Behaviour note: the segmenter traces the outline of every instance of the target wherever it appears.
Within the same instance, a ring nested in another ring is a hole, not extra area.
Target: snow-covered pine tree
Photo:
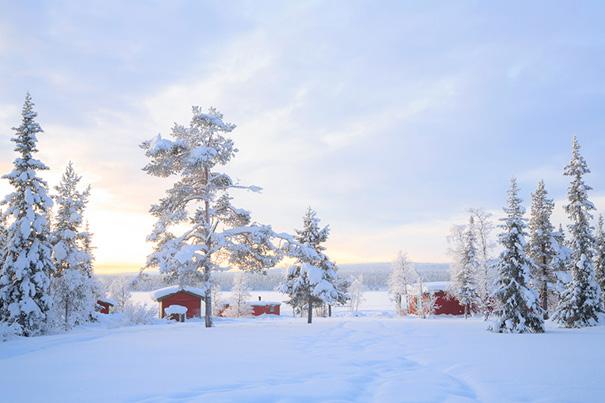
[[[314,305],[331,304],[338,300],[338,291],[335,285],[337,281],[336,267],[323,252],[326,248],[321,244],[326,241],[329,235],[329,227],[319,228],[319,219],[315,211],[308,207],[303,220],[303,229],[296,231],[295,239],[300,246],[297,258],[297,263],[289,268],[285,282],[279,286],[278,290],[289,295],[290,299],[289,304],[300,312],[306,308],[307,312],[307,322],[312,324],[312,314]],[[291,257],[295,255],[290,253]]]
[[[50,293],[50,277],[55,270],[52,260],[52,246],[50,242],[49,213],[52,207],[52,201],[48,194],[48,184],[37,175],[37,171],[49,169],[45,164],[34,158],[33,154],[37,152],[37,134],[43,131],[35,119],[37,115],[33,108],[34,105],[28,92],[22,111],[22,123],[18,128],[14,128],[16,135],[11,139],[16,145],[15,149],[20,155],[15,159],[13,171],[3,176],[14,188],[14,192],[7,196],[3,203],[8,205],[5,214],[11,220],[7,232],[6,244],[1,253],[0,290],[0,320],[15,328],[20,335],[29,336],[41,334],[46,331],[48,322],[48,312],[52,305],[52,299]]]
[[[599,313],[603,311],[600,289],[595,279],[594,255],[595,241],[590,223],[594,206],[588,199],[588,192],[592,188],[585,184],[583,176],[590,172],[587,164],[580,152],[580,145],[574,136],[572,144],[572,158],[570,162],[565,168],[564,174],[571,177],[571,181],[568,191],[569,204],[564,207],[570,219],[569,230],[569,244],[571,251],[569,271],[571,279],[561,297],[560,302],[553,318],[562,326],[572,328],[592,326],[598,323]]]
[[[605,295],[605,235],[604,220],[602,215],[599,215],[596,236],[596,250],[595,265],[596,279],[601,289],[601,296]]]
[[[233,285],[231,295],[231,304],[229,310],[232,316],[239,317],[247,315],[250,311],[250,308],[247,302],[250,297],[250,291],[246,277],[244,272],[240,272],[235,275],[233,281]]]
[[[92,317],[95,310],[97,293],[97,285],[92,272],[92,259],[89,232],[83,230],[83,214],[88,202],[90,191],[90,186],[81,191],[78,188],[81,178],[75,171],[70,161],[59,185],[55,187],[56,193],[54,199],[58,207],[51,238],[53,245],[53,256],[56,269],[51,285],[55,310],[55,319],[67,330],[76,325],[89,321]]]
[[[237,152],[233,141],[228,136],[236,126],[223,122],[223,115],[212,107],[206,114],[198,107],[193,107],[193,116],[189,127],[175,124],[172,129],[172,140],[157,136],[141,145],[150,161],[143,169],[149,174],[160,177],[173,177],[177,179],[173,186],[159,202],[151,207],[150,213],[158,219],[148,240],[155,243],[154,251],[148,258],[146,266],[158,268],[161,273],[168,274],[182,285],[195,282],[206,289],[205,302],[205,327],[212,326],[211,276],[214,271],[224,269],[219,263],[224,262],[244,270],[260,271],[275,265],[280,259],[280,251],[272,242],[273,232],[270,226],[253,223],[249,211],[233,206],[229,191],[236,189],[259,191],[259,187],[238,185],[228,175],[218,169],[230,162]]]
[[[485,318],[487,319],[493,307],[492,295],[495,279],[494,266],[492,262],[492,251],[495,246],[492,236],[494,225],[492,221],[492,213],[486,211],[480,208],[471,208],[469,212],[474,218],[474,225],[476,233],[478,254],[478,258],[480,266],[477,275],[477,290],[480,300],[479,307]]]
[[[498,271],[497,288],[495,294],[497,305],[495,314],[496,320],[492,327],[493,331],[504,333],[540,333],[544,331],[543,313],[535,293],[530,287],[531,282],[530,273],[531,262],[525,251],[526,222],[523,216],[524,212],[519,195],[519,191],[516,180],[512,179],[508,196],[507,205],[504,209],[506,217],[502,219],[500,241],[503,248],[498,261]]]
[[[474,220],[474,216],[470,215],[469,223],[463,236],[463,249],[457,263],[458,269],[454,281],[454,285],[453,289],[454,293],[460,302],[464,307],[464,314],[466,318],[471,314],[480,301],[477,289],[476,278],[480,265],[477,255],[477,244]]]
[[[554,204],[553,200],[549,198],[543,181],[540,181],[535,192],[532,195],[532,202],[530,212],[529,227],[529,238],[527,248],[528,255],[533,262],[532,269],[532,278],[534,282],[534,286],[539,293],[540,303],[546,319],[548,318],[549,306],[548,302],[550,293],[555,289],[557,280],[554,272],[553,263],[556,258],[557,252],[554,247],[554,228],[550,219],[554,208]]]
[[[411,284],[413,276],[413,267],[411,263],[403,252],[399,251],[396,258],[392,264],[392,270],[389,276],[388,281],[389,292],[395,304],[396,311],[398,315],[403,315],[407,314],[409,306],[408,295],[408,286]]]

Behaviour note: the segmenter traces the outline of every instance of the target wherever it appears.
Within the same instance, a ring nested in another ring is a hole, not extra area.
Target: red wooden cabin
[[[204,297],[205,293],[203,290],[197,288],[185,286],[184,287],[174,286],[170,286],[155,291],[151,294],[154,299],[159,302],[159,312],[160,318],[166,317],[165,309],[172,305],[179,305],[187,308],[186,316],[188,319],[201,317],[201,303]]]
[[[275,315],[280,316],[280,309],[281,303],[277,302],[263,301],[254,301],[248,303],[252,309],[252,316],[259,316],[264,314],[271,315]]]
[[[97,311],[102,314],[109,314],[112,307],[115,306],[115,301],[109,298],[99,298],[96,303],[97,305]]]
[[[425,314],[438,315],[464,315],[464,306],[461,305],[457,298],[452,295],[448,292],[450,286],[450,282],[429,282],[423,284],[422,303],[425,310]],[[408,295],[408,312],[413,315],[418,315],[419,313],[417,308],[419,296],[419,287],[417,284],[409,288]],[[427,312],[427,308],[430,308],[431,312]]]

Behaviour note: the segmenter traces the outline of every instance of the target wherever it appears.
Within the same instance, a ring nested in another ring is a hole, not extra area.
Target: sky
[[[452,225],[465,222],[469,207],[482,207],[499,217],[511,176],[518,177],[525,203],[541,178],[558,206],[553,221],[566,223],[562,210],[568,182],[561,172],[569,159],[572,135],[577,135],[592,171],[586,181],[595,188],[590,195],[599,209],[605,212],[605,79],[605,5],[601,2],[526,2],[288,1],[164,1],[16,2],[0,0],[0,171],[9,172],[14,158],[11,127],[17,126],[25,91],[31,91],[44,133],[40,135],[39,158],[52,168],[43,175],[53,187],[70,159],[93,191],[87,215],[95,238],[98,272],[137,270],[152,247],[144,241],[154,221],[147,211],[171,184],[164,179],[153,178],[141,171],[146,162],[139,143],[160,133],[167,137],[174,122],[188,124],[192,105],[218,108],[237,127],[232,134],[240,153],[225,170],[244,183],[262,186],[262,194],[234,193],[236,204],[251,211],[255,219],[284,232],[299,227],[307,205],[313,207],[331,230],[327,253],[338,263],[360,263],[392,260],[398,250],[406,251],[412,260],[423,262],[448,262],[446,235]],[[11,191],[5,179],[0,192]]]

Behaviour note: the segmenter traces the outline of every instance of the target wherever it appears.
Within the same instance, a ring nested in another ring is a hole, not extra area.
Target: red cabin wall
[[[278,304],[274,304],[272,305],[252,305],[252,315],[255,316],[259,316],[265,314],[277,315],[278,317],[280,314],[280,305]]]
[[[100,313],[105,314],[109,314],[110,312],[110,308],[112,305],[106,302],[101,301],[97,301],[97,306],[98,304],[101,308],[99,311]]]
[[[434,293],[435,299],[435,304],[436,308],[432,314],[437,315],[464,315],[464,308],[454,296],[451,296],[444,291],[437,291]],[[416,309],[417,296],[411,296],[408,310],[411,315],[417,314]],[[428,304],[430,301],[429,293],[425,293],[423,296],[423,304]]]
[[[178,305],[187,307],[187,312],[186,316],[188,319],[196,317],[201,317],[201,303],[202,297],[182,291],[177,292],[177,293],[167,296],[161,300],[161,317],[163,318],[165,315],[164,309],[172,305]]]
[[[454,296],[449,295],[443,291],[439,291],[435,293],[436,299],[436,304],[437,308],[434,313],[436,315],[464,315],[464,308]]]

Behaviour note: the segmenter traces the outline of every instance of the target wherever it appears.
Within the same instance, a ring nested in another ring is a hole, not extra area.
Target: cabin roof
[[[266,301],[260,300],[262,301],[249,301],[245,303],[251,306],[260,306],[277,305],[281,305],[281,303],[280,302],[270,301]]]
[[[154,300],[158,301],[163,299],[170,295],[172,295],[182,291],[193,295],[201,297],[201,298],[205,296],[205,290],[198,288],[187,286],[178,286],[174,285],[176,286],[171,286],[159,289],[154,291],[150,294]]]
[[[97,301],[101,303],[104,303],[114,306],[118,303],[113,299],[108,297],[100,297],[96,299],[98,300]]]
[[[429,292],[446,291],[450,290],[451,286],[451,281],[437,281],[435,282],[423,282],[422,284],[423,292],[425,293]],[[418,293],[419,289],[419,283],[408,285],[408,292],[414,293]]]

